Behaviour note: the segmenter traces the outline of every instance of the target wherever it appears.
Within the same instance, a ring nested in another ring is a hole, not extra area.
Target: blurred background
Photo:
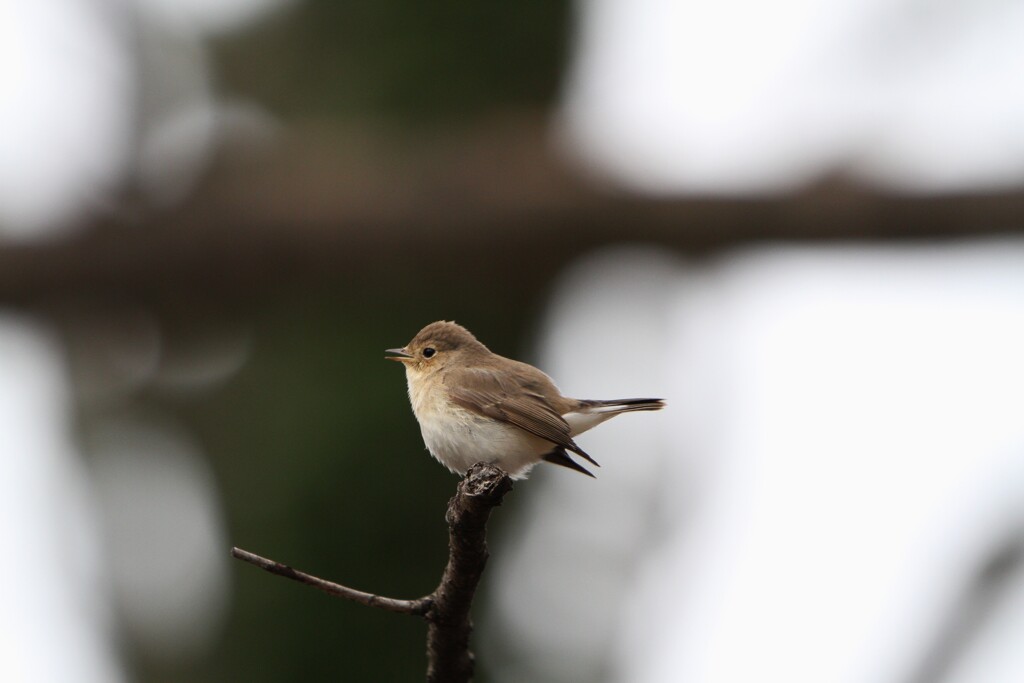
[[[1024,4],[959,1],[713,3],[604,0],[448,7],[393,0],[0,0],[0,650],[0,680],[21,682],[411,681],[423,677],[425,627],[417,621],[340,602],[229,560],[232,544],[363,590],[416,598],[435,587],[447,555],[443,510],[457,480],[425,453],[398,368],[383,362],[383,349],[404,344],[428,321],[456,319],[497,352],[539,364],[572,396],[665,396],[667,411],[619,418],[580,440],[603,465],[596,480],[540,466],[492,518],[492,560],[475,607],[479,681],[494,681],[989,683],[1024,677],[1024,91]]]

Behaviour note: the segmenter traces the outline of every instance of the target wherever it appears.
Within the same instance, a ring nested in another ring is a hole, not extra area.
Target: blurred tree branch
[[[1019,233],[1024,212],[1024,189],[1012,188],[981,193],[901,194],[864,186],[839,173],[787,194],[743,197],[707,196],[654,197],[631,194],[568,164],[553,150],[544,115],[506,115],[451,131],[429,134],[376,131],[371,126],[293,127],[286,142],[254,160],[252,152],[227,154],[186,204],[159,212],[124,212],[68,239],[42,243],[0,245],[0,303],[29,303],[67,292],[159,296],[172,293],[258,298],[287,280],[322,277],[342,278],[373,286],[405,270],[443,282],[473,278],[483,287],[520,275],[521,262],[528,259],[539,283],[584,250],[627,239],[697,253],[765,240],[929,239]]]
[[[511,479],[500,468],[481,463],[473,466],[459,483],[456,494],[449,501],[446,518],[449,528],[449,559],[439,584],[433,592],[421,598],[409,600],[384,597],[356,590],[300,571],[236,547],[230,552],[233,556],[272,573],[316,588],[337,597],[393,612],[423,617],[428,623],[427,647],[428,655],[427,683],[462,683],[472,680],[475,660],[469,646],[469,638],[472,628],[470,609],[488,557],[486,541],[486,524],[492,509],[501,504],[503,498],[512,488]]]

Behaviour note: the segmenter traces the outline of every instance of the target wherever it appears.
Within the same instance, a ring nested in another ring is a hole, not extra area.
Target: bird
[[[432,456],[454,473],[464,475],[469,468],[479,462],[495,464],[515,479],[524,479],[535,465],[544,461],[594,477],[591,472],[571,457],[570,453],[600,468],[599,464],[574,441],[574,437],[621,413],[662,410],[666,402],[656,397],[607,400],[576,399],[563,396],[549,376],[531,365],[493,353],[463,326],[448,320],[426,324],[405,347],[387,349],[385,358],[405,365],[409,398],[425,444]]]

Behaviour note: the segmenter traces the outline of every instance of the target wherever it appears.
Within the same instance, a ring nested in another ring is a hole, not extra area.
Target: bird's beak
[[[402,362],[408,361],[414,357],[403,348],[396,348],[394,349],[387,349],[386,353],[395,355],[385,356],[386,359]]]

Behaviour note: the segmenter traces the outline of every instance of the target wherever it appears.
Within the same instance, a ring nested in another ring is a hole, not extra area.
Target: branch
[[[419,599],[407,600],[384,597],[353,589],[294,569],[288,566],[238,548],[232,548],[231,555],[270,572],[316,588],[334,596],[384,610],[423,617],[428,623],[427,647],[428,655],[427,683],[467,683],[473,678],[474,658],[469,648],[469,638],[472,628],[470,609],[488,557],[486,542],[486,524],[492,509],[501,504],[503,497],[512,487],[512,482],[505,472],[493,465],[478,463],[471,468],[460,482],[455,495],[449,502],[446,517],[449,528],[449,559],[439,584],[432,593]]]
[[[472,625],[469,613],[478,583],[483,573],[488,556],[486,541],[486,524],[492,509],[500,504],[504,496],[512,487],[512,481],[505,472],[495,466],[481,463],[473,466],[459,484],[455,496],[449,501],[446,518],[449,528],[449,559],[439,585],[431,595],[433,605],[426,615],[429,623],[427,640],[428,658],[427,683],[441,683],[471,681],[475,662],[468,643]]]
[[[413,600],[407,600],[384,597],[350,588],[294,569],[288,566],[233,546],[231,555],[276,575],[285,577],[313,587],[332,595],[364,605],[398,613],[420,616],[425,616],[431,606],[431,597],[425,597]]]

